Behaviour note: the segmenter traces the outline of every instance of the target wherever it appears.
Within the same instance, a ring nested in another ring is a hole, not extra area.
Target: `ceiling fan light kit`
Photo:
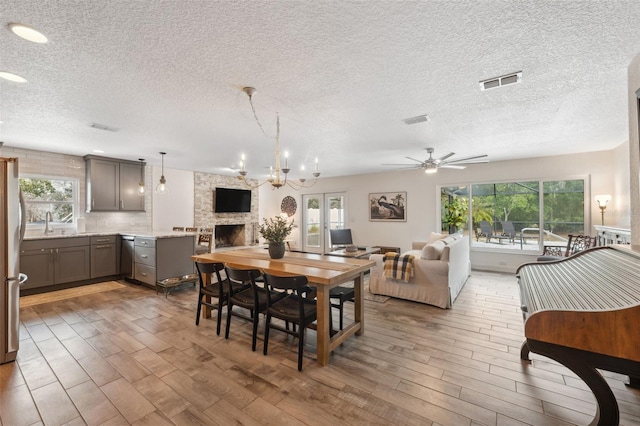
[[[418,164],[384,164],[382,165],[400,166],[404,166],[404,168],[417,168],[424,169],[426,174],[431,174],[436,173],[439,168],[460,169],[464,169],[466,164],[471,164],[484,163],[488,162],[486,154],[472,156],[449,160],[449,158],[455,155],[455,153],[451,152],[439,158],[433,158],[434,148],[425,148],[429,155],[427,159],[423,161],[410,157],[404,157],[406,158],[417,163]]]

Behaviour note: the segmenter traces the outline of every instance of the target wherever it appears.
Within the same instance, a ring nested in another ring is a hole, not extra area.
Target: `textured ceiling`
[[[282,149],[290,152],[289,166],[296,170],[304,162],[309,171],[318,156],[323,177],[390,170],[381,163],[404,163],[405,157],[426,158],[425,147],[434,147],[436,157],[454,151],[459,157],[488,153],[490,161],[610,149],[628,140],[626,66],[640,50],[640,1],[429,1],[413,2],[379,1],[353,2],[108,0],[1,0],[0,5],[0,71],[9,71],[27,78],[25,85],[0,80],[0,139],[10,146],[80,155],[102,148],[107,156],[129,159],[145,158],[151,164],[160,164],[159,151],[166,151],[165,167],[228,174],[245,152],[250,177],[262,177],[273,162],[274,142],[261,133],[242,87],[255,86],[254,105],[267,134],[274,135],[276,114],[280,113]],[[20,39],[7,28],[14,21],[42,31],[51,40],[42,46]],[[521,84],[480,92],[478,81],[522,70]],[[431,121],[408,126],[402,119],[428,113]],[[114,132],[90,128],[89,123],[100,123],[119,130]]]

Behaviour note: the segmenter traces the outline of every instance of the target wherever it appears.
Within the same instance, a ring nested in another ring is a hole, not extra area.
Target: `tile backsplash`
[[[85,161],[82,157],[69,155],[15,148],[5,145],[0,150],[1,157],[18,157],[19,176],[58,176],[68,178],[77,179],[77,209],[75,217],[85,217],[85,227],[87,232],[136,231],[147,231],[152,229],[152,195],[149,187],[145,196],[145,212],[95,212],[85,213],[86,201]],[[145,167],[145,182],[152,182],[152,172],[151,167]]]

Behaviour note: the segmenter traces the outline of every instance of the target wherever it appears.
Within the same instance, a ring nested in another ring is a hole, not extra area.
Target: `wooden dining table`
[[[374,261],[309,253],[295,252],[286,252],[282,259],[270,259],[268,251],[263,248],[247,248],[209,253],[191,256],[193,260],[199,262],[220,262],[230,267],[246,269],[255,268],[274,275],[304,275],[317,290],[317,363],[322,367],[329,362],[330,353],[348,338],[353,335],[361,335],[364,331],[364,295],[363,290],[364,274],[375,265]],[[330,328],[330,319],[331,312],[329,292],[331,288],[350,281],[354,281],[354,322],[333,334]],[[204,310],[203,315],[210,316],[210,310]]]

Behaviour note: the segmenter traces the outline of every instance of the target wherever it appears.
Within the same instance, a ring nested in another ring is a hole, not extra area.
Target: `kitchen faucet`
[[[53,228],[50,228],[50,222],[54,221],[53,220],[51,211],[47,211],[45,215],[45,227],[44,234],[46,235],[50,233],[53,233]]]

